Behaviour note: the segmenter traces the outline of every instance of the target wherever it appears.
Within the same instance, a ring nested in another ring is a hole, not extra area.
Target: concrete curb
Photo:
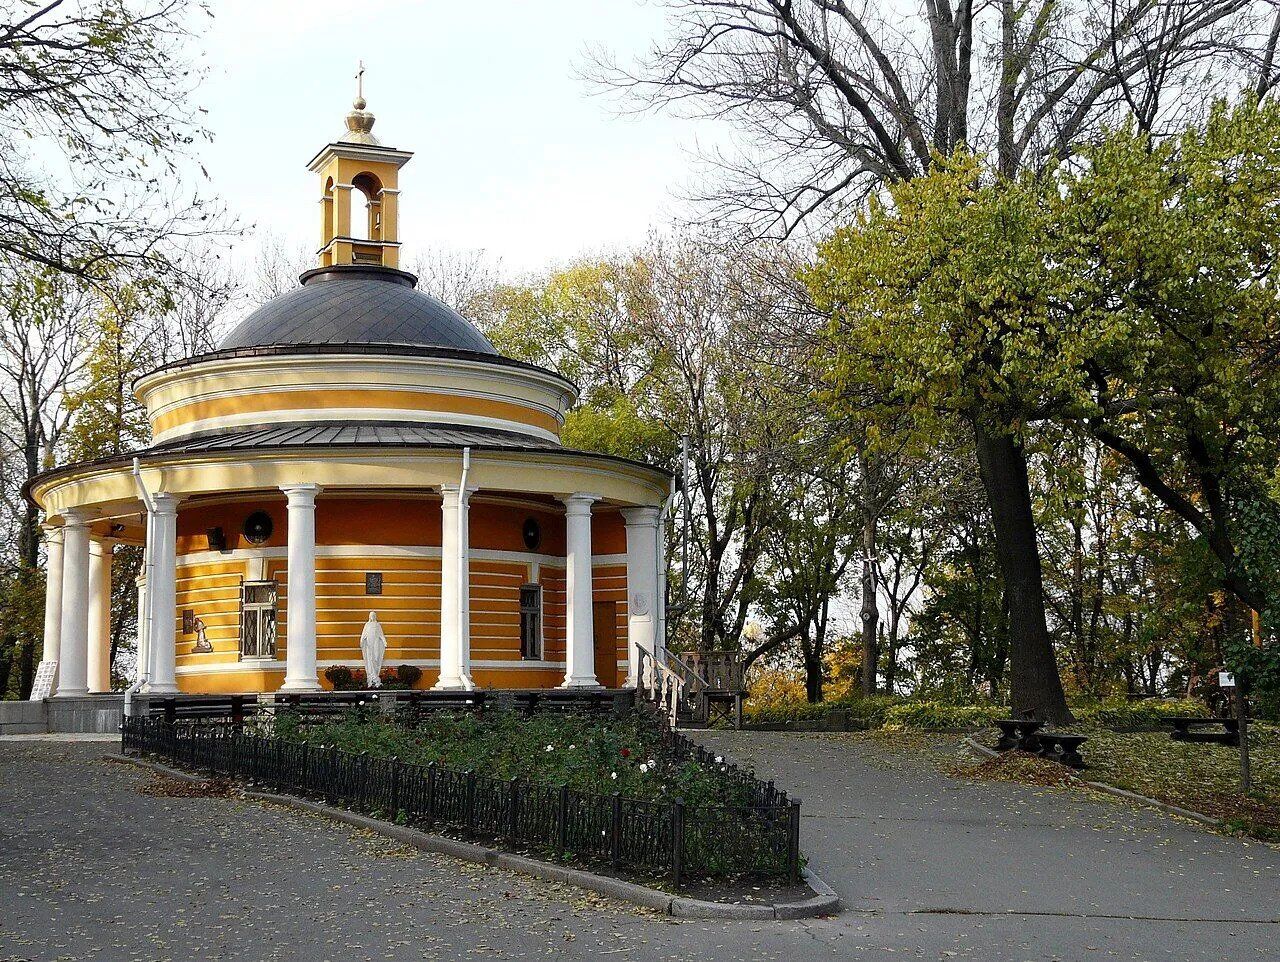
[[[825,882],[807,870],[803,870],[803,879],[815,893],[814,897],[797,902],[751,905],[720,903],[678,896],[642,885],[600,875],[581,869],[558,865],[376,819],[319,802],[288,795],[245,789],[244,797],[268,802],[326,817],[388,837],[414,847],[466,861],[492,866],[574,886],[645,907],[677,918],[735,920],[791,920],[834,914],[840,910],[840,898]],[[105,757],[174,778],[194,783],[205,782],[208,778],[168,767],[157,762],[113,752]]]
[[[1198,822],[1210,827],[1220,829],[1224,828],[1224,824],[1221,820],[1184,808],[1136,793],[1105,783],[1072,776],[1083,785],[1106,794]],[[962,740],[968,747],[989,758],[1000,757],[1001,753],[981,744],[970,736]]]

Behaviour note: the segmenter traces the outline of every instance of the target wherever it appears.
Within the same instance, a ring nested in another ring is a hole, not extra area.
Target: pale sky
[[[197,94],[216,140],[199,151],[216,189],[235,215],[312,249],[318,234],[317,186],[305,165],[323,144],[339,137],[353,97],[356,62],[365,61],[365,97],[377,120],[374,132],[385,145],[416,152],[401,176],[402,233],[407,261],[419,246],[486,250],[510,275],[535,270],[580,254],[632,244],[681,214],[680,189],[693,175],[692,153],[713,133],[706,125],[664,116],[622,117],[613,98],[596,95],[578,75],[588,50],[603,46],[624,59],[645,49],[665,29],[662,9],[636,0],[489,0],[478,4],[448,0],[214,0],[216,18],[202,45],[210,75]],[[251,233],[238,248],[247,256],[256,242]]]

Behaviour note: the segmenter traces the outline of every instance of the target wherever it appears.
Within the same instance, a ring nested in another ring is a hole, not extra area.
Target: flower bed
[[[511,711],[425,713],[406,725],[376,711],[353,710],[336,717],[307,722],[292,714],[278,715],[274,730],[282,737],[335,747],[345,751],[399,759],[421,765],[432,763],[503,779],[515,777],[592,792],[617,792],[636,798],[666,801],[680,796],[690,806],[709,804],[748,804],[755,800],[742,782],[727,777],[727,765],[712,758],[709,765],[671,751],[662,730],[635,713],[608,718],[572,713],[542,713],[530,715]]]
[[[314,797],[406,824],[448,827],[468,837],[484,837],[513,848],[590,864],[604,863],[649,882],[664,877],[676,888],[693,879],[782,878],[794,883],[799,876],[799,806],[772,786],[635,715],[606,720],[569,714],[439,713],[395,720],[361,708],[337,718],[312,723],[284,713],[265,725],[245,727],[229,722],[173,722],[158,718],[125,718],[123,749],[159,754],[183,766],[261,783],[280,791]]]

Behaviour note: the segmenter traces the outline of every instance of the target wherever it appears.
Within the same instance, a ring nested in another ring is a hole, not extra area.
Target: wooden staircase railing
[[[697,651],[680,654],[663,649],[657,657],[638,645],[639,689],[650,702],[661,707],[674,728],[682,711],[690,720],[700,723],[709,723],[713,709],[717,708],[738,728],[741,723],[741,706],[746,693],[743,684],[743,674],[740,653],[731,651]]]

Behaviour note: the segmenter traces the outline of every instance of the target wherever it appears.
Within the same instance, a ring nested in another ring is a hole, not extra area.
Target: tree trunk
[[[863,695],[873,695],[877,692],[878,684],[879,639],[878,634],[879,615],[876,598],[876,574],[875,567],[877,532],[877,521],[874,512],[869,512],[863,526],[862,548],[864,554],[861,585],[862,602],[861,611],[863,661],[861,677]]]
[[[1021,444],[1010,434],[992,432],[982,423],[980,415],[973,420],[977,456],[982,480],[991,510],[997,555],[1003,578],[1009,623],[1010,659],[1009,693],[1013,712],[1056,724],[1074,720],[1066,701],[1046,622],[1041,566],[1029,484],[1026,456]]]
[[[805,653],[804,662],[806,697],[809,703],[820,703],[823,699],[822,685],[823,681],[823,669],[821,657],[813,655],[812,648]]]
[[[16,645],[10,644],[8,645],[0,645],[0,701],[7,699],[12,663],[17,654]],[[13,639],[8,639],[11,643]]]

